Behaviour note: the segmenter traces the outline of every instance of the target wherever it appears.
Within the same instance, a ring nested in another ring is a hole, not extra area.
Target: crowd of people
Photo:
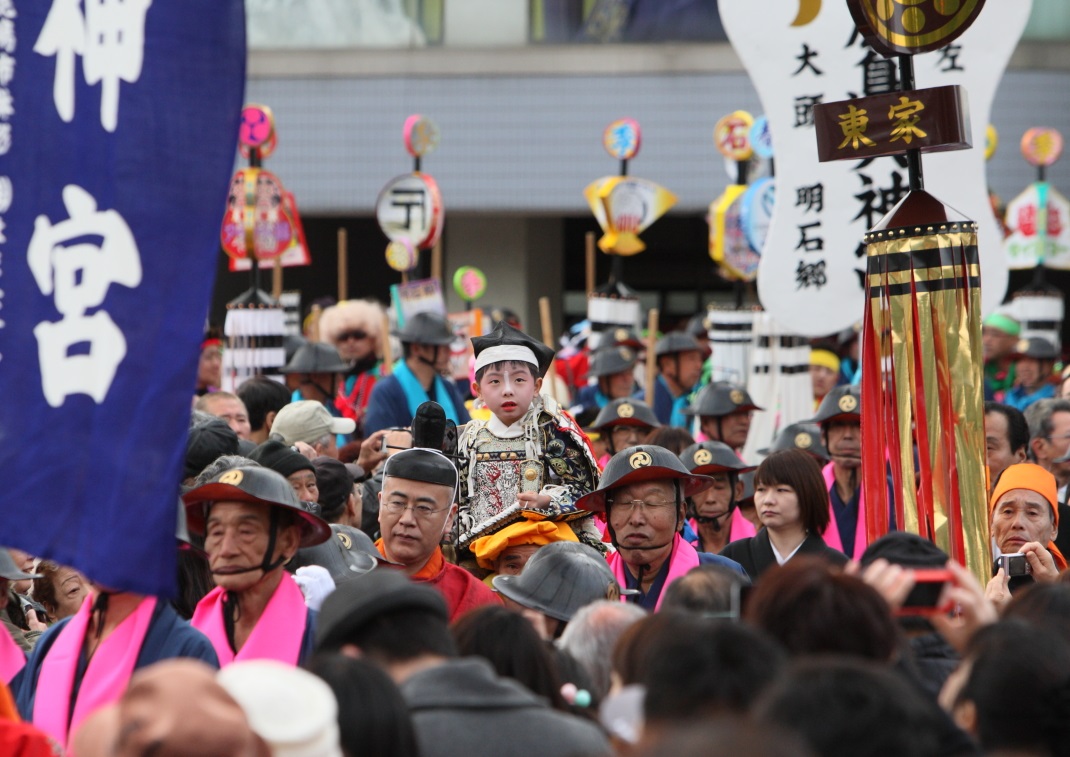
[[[501,312],[488,333],[473,337],[470,376],[460,383],[449,372],[454,329],[442,315],[410,316],[397,334],[399,360],[385,365],[382,309],[371,301],[351,301],[324,309],[315,332],[291,344],[283,382],[261,376],[221,392],[219,340],[205,340],[189,432],[178,513],[179,592],[172,598],[144,596],[98,584],[75,569],[0,548],[0,675],[0,753],[98,755],[637,755],[1070,755],[1070,527],[1060,533],[1070,481],[1070,402],[1057,382],[1055,345],[1022,338],[1016,322],[1002,312],[985,321],[986,430],[992,575],[975,576],[926,539],[895,528],[894,505],[863,501],[857,331],[812,349],[813,417],[784,427],[755,460],[743,459],[757,406],[744,385],[710,380],[708,332],[699,318],[661,336],[650,355],[637,333],[623,327],[593,335],[597,346],[556,353]],[[890,532],[872,541],[865,528],[867,507],[886,507],[893,513]],[[642,389],[646,360],[657,370],[649,396]]]

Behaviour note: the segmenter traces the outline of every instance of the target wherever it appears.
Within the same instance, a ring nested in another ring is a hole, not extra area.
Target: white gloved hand
[[[306,605],[309,609],[318,612],[324,601],[336,588],[335,584],[328,570],[322,566],[312,565],[298,568],[293,577],[303,593]]]

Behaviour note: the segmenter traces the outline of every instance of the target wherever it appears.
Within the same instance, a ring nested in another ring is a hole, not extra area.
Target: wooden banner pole
[[[655,385],[657,370],[657,361],[655,352],[659,320],[659,312],[657,308],[649,310],[647,328],[646,349],[645,403],[652,408],[654,407]]]
[[[347,230],[344,228],[339,228],[337,237],[338,295],[338,301],[341,302],[348,298],[348,277],[347,254]]]

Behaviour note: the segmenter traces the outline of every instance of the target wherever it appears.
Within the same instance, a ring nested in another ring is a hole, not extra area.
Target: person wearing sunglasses
[[[353,419],[357,425],[356,437],[363,437],[363,422],[373,387],[381,376],[382,360],[382,325],[384,314],[382,306],[370,300],[346,300],[324,310],[319,322],[320,336],[337,350],[341,358],[349,367],[338,387],[333,403],[342,416]]]

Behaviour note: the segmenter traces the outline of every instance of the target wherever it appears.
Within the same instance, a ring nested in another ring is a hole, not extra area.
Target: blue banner
[[[198,356],[219,248],[219,230],[235,155],[246,68],[243,0],[1,0],[0,5],[0,477],[4,481],[0,543],[73,566],[104,586],[153,594],[172,595],[176,583],[175,534],[177,499]]]

